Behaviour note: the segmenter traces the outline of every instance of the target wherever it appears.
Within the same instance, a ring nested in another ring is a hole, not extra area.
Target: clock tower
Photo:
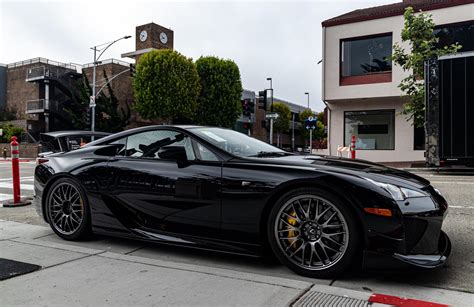
[[[164,27],[160,25],[153,23],[142,25],[136,27],[136,49],[135,51],[122,54],[122,57],[128,57],[137,59],[142,55],[153,50],[162,49],[173,49],[174,36],[174,32],[170,29]]]

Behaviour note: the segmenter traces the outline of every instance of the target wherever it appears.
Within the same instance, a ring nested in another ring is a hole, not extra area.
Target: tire
[[[355,214],[337,197],[319,188],[300,188],[289,192],[280,197],[271,211],[268,222],[267,233],[271,249],[282,264],[301,275],[313,278],[335,278],[348,270],[353,265],[359,265],[352,261],[358,259],[359,254],[360,230],[356,222]]]
[[[76,180],[69,178],[60,178],[52,184],[48,192],[45,205],[46,216],[52,230],[60,237],[66,240],[78,240],[87,238],[92,233],[91,228],[91,220],[90,207],[85,193],[82,187]]]

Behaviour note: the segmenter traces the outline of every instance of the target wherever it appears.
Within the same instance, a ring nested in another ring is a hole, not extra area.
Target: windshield
[[[248,136],[242,133],[227,129],[217,128],[200,127],[190,129],[197,135],[208,141],[214,145],[234,155],[244,157],[265,157],[289,155],[290,153],[284,151],[278,148],[256,139]]]

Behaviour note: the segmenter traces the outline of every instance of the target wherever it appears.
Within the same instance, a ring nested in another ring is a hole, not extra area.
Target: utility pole
[[[123,37],[122,37],[111,42],[106,43],[92,47],[91,48],[94,52],[93,72],[92,83],[92,94],[90,97],[90,103],[89,105],[91,109],[91,132],[95,131],[95,112],[96,102],[95,104],[96,96],[96,69],[98,62],[99,59],[102,55],[110,46],[119,41],[123,39],[127,39],[132,37],[128,35]],[[97,47],[101,47],[106,45],[107,46],[102,49],[98,49]],[[101,52],[98,57],[97,55],[97,51],[101,51]],[[94,140],[94,136],[92,136],[92,140]]]
[[[295,120],[295,113],[292,113],[292,150],[294,153],[295,147],[295,137],[294,132],[295,126],[294,128]]]

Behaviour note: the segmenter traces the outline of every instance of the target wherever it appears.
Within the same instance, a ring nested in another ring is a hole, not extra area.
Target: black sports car
[[[442,266],[449,256],[451,244],[441,227],[448,208],[446,201],[426,180],[415,175],[366,161],[324,156],[305,156],[292,154],[235,131],[220,128],[191,126],[149,126],[114,134],[93,142],[78,150],[54,154],[39,160],[35,172],[35,201],[38,211],[51,226],[55,233],[68,241],[82,238],[91,232],[254,256],[262,255],[265,250],[271,250],[280,261],[299,274],[321,278],[335,276],[349,269],[365,251],[387,254],[410,264],[427,268]]]

